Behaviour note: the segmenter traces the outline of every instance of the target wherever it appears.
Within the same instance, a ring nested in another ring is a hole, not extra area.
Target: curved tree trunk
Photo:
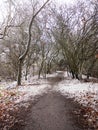
[[[29,35],[27,46],[25,51],[19,58],[19,63],[18,72],[17,85],[21,85],[22,69],[22,64],[25,59],[25,58],[28,53],[31,42],[31,33],[32,25],[34,21],[34,20],[36,17],[45,6],[49,1],[50,0],[47,0],[35,14],[35,15],[32,16],[29,26],[29,32],[28,37]]]

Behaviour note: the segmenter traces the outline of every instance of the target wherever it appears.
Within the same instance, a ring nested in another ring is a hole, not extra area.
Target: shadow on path
[[[56,76],[54,77],[47,77],[47,81],[49,81],[50,85],[54,86],[55,85],[56,85],[61,81],[65,79],[64,76],[64,72],[58,72]]]

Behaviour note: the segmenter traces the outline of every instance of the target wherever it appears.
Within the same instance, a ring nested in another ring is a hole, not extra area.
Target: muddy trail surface
[[[31,102],[31,106],[27,111],[21,110],[20,117],[22,116],[22,118],[24,121],[25,122],[21,124],[17,124],[13,126],[14,127],[9,130],[84,130],[84,129],[81,124],[80,121],[79,117],[73,114],[73,112],[79,110],[80,108],[79,104],[75,102],[71,99],[69,99],[66,97],[57,92],[55,92],[51,90],[46,94],[38,98],[32,104]],[[54,78],[49,78],[48,80],[50,81],[52,86],[57,85],[57,83],[61,81],[63,77],[62,76],[58,76]]]
[[[75,115],[74,116],[73,112],[79,110],[79,108],[80,106],[76,103],[71,100],[73,99],[68,99],[60,94],[61,93],[53,92],[48,92],[50,93],[46,94],[38,99],[32,106],[29,110],[25,112],[22,110],[20,114],[20,117],[21,115],[23,119],[24,117],[24,124],[17,124],[10,129],[11,130],[84,130],[79,122],[79,118]]]
[[[49,93],[40,99],[37,103],[32,109],[31,113],[31,117],[27,119],[30,123],[26,126],[24,130],[80,130],[80,128],[77,128],[75,124],[73,122],[71,115],[70,116],[73,107],[68,100],[65,100],[65,98],[59,94],[57,93]]]

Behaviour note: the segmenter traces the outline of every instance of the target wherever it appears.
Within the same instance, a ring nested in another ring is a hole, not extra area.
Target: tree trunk
[[[45,62],[44,69],[44,77],[46,80],[47,70],[47,66]]]
[[[38,73],[38,79],[40,79],[40,77],[42,69],[40,67],[40,69]]]
[[[40,77],[43,67],[44,62],[42,61],[38,74],[38,79],[40,79]]]
[[[51,63],[48,63],[47,66],[47,74],[51,74]]]
[[[75,74],[71,69],[72,78],[74,79],[75,78]]]
[[[26,66],[25,76],[25,80],[27,80],[28,70],[28,66]]]
[[[94,66],[94,64],[95,64],[97,60],[95,58],[92,62],[92,64],[91,62],[87,72],[87,78],[88,80],[91,75],[92,71],[92,70]]]
[[[87,80],[89,80],[90,75],[91,74],[87,73]]]
[[[35,74],[35,66],[33,62],[33,77]]]
[[[76,79],[80,80],[78,74],[76,73],[75,75]]]
[[[21,85],[21,81],[22,73],[22,62],[23,64],[22,60],[19,60],[18,69],[18,74],[17,81],[17,85]]]

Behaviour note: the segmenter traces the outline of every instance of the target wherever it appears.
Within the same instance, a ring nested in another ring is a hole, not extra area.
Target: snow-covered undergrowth
[[[64,95],[68,96],[70,98],[75,98],[75,100],[79,102],[79,103],[84,105],[84,106],[88,105],[96,109],[98,109],[98,83],[88,82],[82,82],[78,80],[74,79],[69,79],[71,78],[66,77],[66,72],[65,75],[65,80],[62,81],[58,84],[59,85],[54,88],[55,90],[60,92]]]
[[[34,86],[31,85],[21,86],[18,90],[19,93],[23,93],[23,97],[22,95],[17,101],[16,99],[16,103],[23,101],[26,101],[30,99],[34,99],[32,98],[35,97],[37,95],[42,95],[44,93],[48,93],[46,92],[50,89],[50,85],[46,84],[42,84],[44,85],[32,85]]]
[[[54,90],[59,92],[63,95],[69,97],[67,98],[72,98],[76,101],[82,106],[80,111],[78,112],[74,112],[78,115],[82,115],[86,127],[88,126],[90,128],[94,128],[92,129],[97,130],[98,128],[98,83],[88,82],[82,82],[75,79],[75,80],[68,78],[68,77],[65,72],[64,77],[65,75],[65,80],[63,80],[60,82],[59,82],[58,86],[56,86],[55,85]]]
[[[42,95],[43,93],[47,93],[47,92],[51,87],[47,81],[48,80],[42,79],[38,79],[36,75],[35,77],[28,79],[30,80],[24,81],[24,79],[21,86],[17,86],[17,83],[15,82],[2,82],[0,85],[0,94],[2,99],[6,94],[6,93],[8,94],[9,92],[9,100],[15,98],[13,101],[15,102],[13,103],[19,103],[23,101],[28,101],[30,99],[34,100],[32,99],[37,95]]]

